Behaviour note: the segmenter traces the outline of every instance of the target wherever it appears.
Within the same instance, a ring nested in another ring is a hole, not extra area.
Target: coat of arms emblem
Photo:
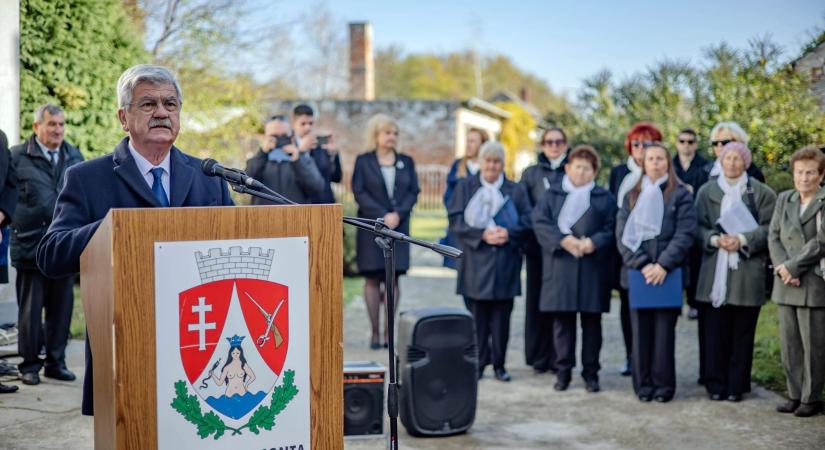
[[[174,409],[195,426],[200,437],[218,439],[226,434],[237,435],[249,431],[258,435],[261,429],[270,430],[275,426],[275,418],[297,394],[293,370],[285,370],[284,363],[289,347],[289,287],[268,280],[275,250],[252,247],[245,250],[237,245],[227,249],[213,248],[206,254],[194,252],[202,284],[178,293],[179,352],[186,379],[174,382],[175,397],[171,404]]]

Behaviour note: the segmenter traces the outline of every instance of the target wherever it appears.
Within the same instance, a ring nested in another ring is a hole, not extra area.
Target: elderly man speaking
[[[226,183],[219,179],[207,177],[200,169],[201,161],[184,153],[173,146],[179,130],[182,93],[179,84],[171,72],[163,67],[151,65],[137,65],[126,70],[118,80],[117,89],[119,108],[117,112],[122,129],[129,134],[114,149],[113,153],[75,165],[66,172],[65,185],[58,197],[53,221],[37,250],[37,265],[49,277],[59,277],[78,272],[80,255],[110,208],[128,208],[216,206],[233,204]],[[86,415],[93,415],[91,351],[87,341],[86,352],[86,370],[82,412]]]

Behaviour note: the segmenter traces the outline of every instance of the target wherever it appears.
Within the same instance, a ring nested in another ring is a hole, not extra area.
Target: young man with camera
[[[269,118],[265,125],[264,136],[260,150],[251,158],[247,162],[246,173],[287,198],[297,203],[304,204],[312,203],[312,199],[322,194],[324,190],[324,180],[309,152],[309,148],[296,143],[287,117],[283,115],[277,115]],[[270,201],[258,198],[253,198],[251,204],[256,205],[278,204]]]
[[[330,182],[340,182],[342,178],[341,165],[337,147],[333,139],[332,134],[318,135],[312,132],[315,122],[313,109],[309,105],[299,104],[293,110],[292,125],[295,132],[297,145],[301,151],[309,151],[324,181],[323,193],[313,197],[311,202],[319,204],[336,203],[331,187]]]

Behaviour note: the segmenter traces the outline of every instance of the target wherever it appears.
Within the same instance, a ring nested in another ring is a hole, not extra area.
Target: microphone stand
[[[390,429],[388,445],[390,450],[398,450],[398,428],[399,394],[397,380],[397,357],[395,351],[395,333],[394,329],[395,321],[394,287],[395,275],[395,269],[394,250],[396,241],[403,241],[430,249],[444,256],[455,258],[460,258],[463,253],[459,250],[449,246],[433,243],[413,238],[403,233],[391,229],[385,225],[382,219],[374,220],[344,216],[342,222],[374,234],[376,244],[382,249],[385,262],[386,321],[388,332],[388,349],[389,377],[387,399],[387,411],[390,421]],[[264,192],[233,180],[226,179],[234,191],[248,194],[274,202],[290,205],[300,205],[267,187],[263,186],[268,192]]]

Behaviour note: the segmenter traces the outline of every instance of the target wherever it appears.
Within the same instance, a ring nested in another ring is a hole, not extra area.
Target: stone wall
[[[246,252],[239,246],[234,246],[225,251],[219,248],[210,248],[207,255],[197,251],[195,255],[201,279],[203,283],[235,278],[268,279],[270,270],[274,256],[274,249],[268,249],[265,254],[260,247],[250,247]]]

